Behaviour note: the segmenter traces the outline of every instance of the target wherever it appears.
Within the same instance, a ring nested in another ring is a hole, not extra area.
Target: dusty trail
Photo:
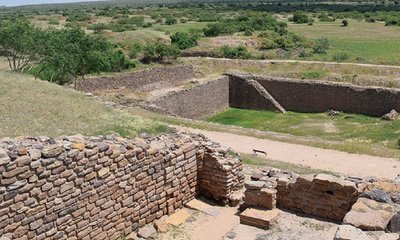
[[[400,172],[400,161],[392,158],[385,158],[373,156],[348,153],[335,150],[324,149],[302,145],[275,141],[221,132],[209,131],[184,127],[172,126],[180,130],[203,134],[211,140],[222,144],[223,146],[232,148],[236,152],[252,154],[254,149],[266,151],[269,159],[298,164],[316,169],[326,170],[341,173],[348,175],[362,177],[373,176],[392,179],[396,177]]]

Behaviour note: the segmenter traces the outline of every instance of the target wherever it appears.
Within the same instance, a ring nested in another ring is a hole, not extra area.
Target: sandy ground
[[[378,157],[374,156],[355,154],[334,150],[324,149],[296,144],[275,141],[227,133],[173,126],[182,131],[186,131],[203,134],[211,140],[217,142],[226,147],[229,147],[236,152],[243,153],[252,154],[254,149],[261,150],[267,152],[267,158],[271,159],[310,167],[316,169],[326,170],[345,174],[346,175],[361,177],[373,176],[392,179],[396,177],[400,172],[400,161],[395,159]]]
[[[191,216],[180,226],[172,228],[169,232],[159,235],[157,239],[162,240],[252,240],[290,240],[297,239],[320,240],[332,240],[337,228],[337,224],[320,220],[319,219],[307,217],[290,212],[285,211],[281,211],[269,230],[265,230],[241,224],[240,224],[238,207],[211,206],[216,214],[212,216],[195,210],[190,210]]]

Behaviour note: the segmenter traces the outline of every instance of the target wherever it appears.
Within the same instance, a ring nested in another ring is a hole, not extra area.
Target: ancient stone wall
[[[236,74],[228,74],[231,80],[230,97],[231,106],[236,107],[257,109],[274,110],[271,105],[263,101],[259,101],[256,93],[243,84],[243,79],[249,79],[258,81],[276,100],[283,108],[289,111],[304,112],[323,112],[332,109],[349,113],[355,113],[373,116],[381,116],[389,112],[393,109],[400,111],[400,91],[395,89],[376,87],[365,87],[342,83],[338,83],[318,81],[288,79],[275,77],[259,76]]]
[[[190,89],[170,93],[153,101],[152,104],[168,110],[168,112],[181,117],[195,119],[200,119],[223,110],[229,107],[229,81],[228,77],[224,76],[220,78],[194,87]]]
[[[337,220],[341,221],[357,200],[360,193],[359,192],[354,182],[351,182],[328,175],[322,174],[316,175],[303,175],[292,181],[286,178],[278,179],[276,200],[278,207],[280,207],[308,214],[333,220]]]
[[[226,154],[221,154],[218,146],[199,135],[171,134],[148,139],[126,139],[115,136],[108,136],[104,138],[75,136],[56,139],[43,137],[39,138],[28,138],[20,140],[0,139],[0,235],[12,239],[115,239],[121,236],[125,236],[137,228],[173,212],[198,194],[202,184],[198,179],[198,165],[204,165],[202,161],[219,156],[214,168],[214,174],[225,176],[225,182],[220,184],[221,193],[215,194],[220,198],[229,199],[231,193],[243,186],[238,181],[238,171],[241,167],[240,160],[226,157]],[[237,169],[227,169],[232,163]]]
[[[234,75],[230,75],[229,88],[229,103],[230,107],[258,110],[268,110],[282,112],[282,110],[275,104],[273,100],[267,98],[262,94],[260,92],[254,85],[249,83],[246,78],[240,77]]]
[[[101,90],[108,90],[126,88],[136,90],[149,90],[160,89],[165,87],[174,86],[195,77],[194,68],[190,65],[180,65],[182,66],[164,67],[159,67],[151,69],[139,71],[127,74],[122,74],[118,76],[92,78],[81,81],[77,84],[77,89],[86,92],[93,92]]]
[[[357,200],[362,191],[364,186],[361,182],[357,183],[341,178],[326,174],[298,175],[289,171],[284,171],[277,169],[265,167],[251,176],[251,180],[246,182],[245,200],[246,206],[267,209],[273,209],[277,207],[328,219],[337,221],[341,221]]]
[[[243,188],[245,179],[243,172],[243,167],[242,163],[234,159],[226,160],[225,156],[227,152],[215,151],[212,149],[207,149],[205,153],[200,156],[201,160],[198,166],[198,172],[199,190],[202,195],[208,196],[215,200],[226,201],[228,200],[233,201],[240,201],[235,194]]]

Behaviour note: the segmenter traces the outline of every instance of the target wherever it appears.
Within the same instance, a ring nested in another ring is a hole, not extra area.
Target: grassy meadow
[[[315,39],[323,37],[327,37],[331,43],[331,49],[329,50],[327,55],[315,55],[311,59],[332,61],[335,54],[340,53],[344,53],[348,55],[350,61],[356,61],[372,63],[393,64],[400,64],[400,26],[384,26],[384,23],[380,22],[370,23],[363,21],[351,20],[350,18],[348,27],[342,27],[340,21],[338,20],[334,22],[316,22],[311,26],[304,24],[297,24],[289,23],[289,29],[295,33],[310,39]]]
[[[324,113],[302,113],[288,112],[284,114],[267,111],[263,111],[247,110],[230,108],[223,112],[217,114],[208,118],[208,121],[225,125],[231,125],[265,131],[288,134],[296,136],[309,137],[319,139],[330,142],[342,142],[347,144],[353,148],[352,152],[357,152],[358,146],[382,147],[394,150],[398,148],[397,142],[400,134],[400,120],[392,121],[385,121],[377,118],[361,115],[341,113],[339,116],[331,117]]]
[[[120,110],[113,109],[102,104],[94,98],[90,98],[79,92],[59,86],[55,84],[35,79],[29,76],[2,71],[0,71],[0,118],[0,137],[12,137],[32,135],[35,136],[41,135],[54,136],[78,134],[91,135],[102,135],[116,132],[124,136],[135,136],[141,132],[158,133],[168,131],[168,129],[165,125],[155,121],[145,119]]]

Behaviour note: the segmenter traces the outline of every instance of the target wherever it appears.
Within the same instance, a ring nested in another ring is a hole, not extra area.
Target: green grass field
[[[398,149],[397,141],[400,135],[400,120],[394,121],[385,121],[378,118],[370,117],[362,115],[358,115],[341,113],[339,116],[331,117],[323,113],[313,114],[315,113],[301,113],[289,112],[284,114],[267,111],[260,111],[237,109],[232,108],[210,117],[207,121],[228,125],[233,125],[242,127],[274,132],[290,134],[296,136],[307,136],[333,142],[342,142],[351,145],[355,148],[359,145],[383,147],[391,149]]]
[[[349,27],[340,27],[341,23],[338,19],[336,22],[317,22],[312,26],[304,24],[289,24],[289,30],[310,39],[316,39],[322,37],[327,37],[331,43],[331,48],[327,55],[315,55],[311,59],[333,61],[333,55],[337,53],[345,53],[350,57],[349,61],[356,61],[373,63],[392,64],[396,64],[400,63],[400,27],[396,26],[384,26],[384,23],[379,22],[373,23],[368,23],[363,21],[349,20]]]
[[[95,99],[87,97],[82,93],[40,80],[36,80],[29,76],[0,71],[0,137],[6,137],[26,136],[31,135],[36,136],[40,135],[55,136],[76,134],[93,135],[102,135],[116,132],[124,136],[135,136],[141,132],[157,133],[169,130],[165,125],[155,121],[142,118],[123,111],[110,108],[102,104]]]

